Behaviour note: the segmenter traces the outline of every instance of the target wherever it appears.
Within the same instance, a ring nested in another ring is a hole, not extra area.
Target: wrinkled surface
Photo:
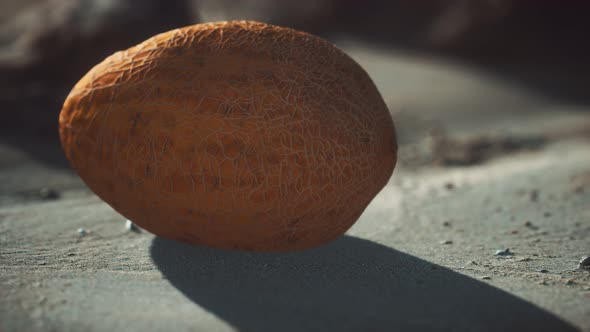
[[[75,86],[65,102],[60,118],[60,132],[65,152],[72,165],[93,191],[120,213],[155,234],[192,243],[224,248],[254,250],[282,250],[301,249],[325,243],[344,233],[358,218],[370,201],[388,181],[396,161],[396,145],[393,124],[385,103],[369,77],[357,63],[325,40],[297,31],[254,22],[242,21],[195,25],[161,34],[125,51],[116,53],[94,68]]]

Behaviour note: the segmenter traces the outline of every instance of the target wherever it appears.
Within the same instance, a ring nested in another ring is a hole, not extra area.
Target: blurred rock
[[[9,121],[2,121],[2,130],[16,129],[20,131],[27,129],[55,135],[57,131],[57,117],[61,104],[70,89],[84,73],[107,56],[118,50],[127,48],[157,33],[193,23],[192,10],[188,2],[181,0],[170,1],[160,0],[51,0],[38,3],[23,10],[0,27],[0,77],[4,77],[0,84],[0,105],[3,118]]]

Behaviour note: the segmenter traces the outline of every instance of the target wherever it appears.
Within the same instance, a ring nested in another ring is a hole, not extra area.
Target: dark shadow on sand
[[[345,236],[325,246],[307,251],[284,253],[265,253],[233,252],[192,246],[156,237],[151,245],[151,257],[167,279],[190,300],[242,331],[423,331],[427,330],[462,331],[575,331],[575,328],[552,314],[508,293],[463,275],[368,240]]]

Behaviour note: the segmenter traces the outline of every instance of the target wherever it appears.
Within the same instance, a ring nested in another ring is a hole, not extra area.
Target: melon
[[[397,159],[397,144],[392,118],[378,90],[366,72],[351,58],[332,44],[318,37],[292,29],[251,21],[233,21],[192,25],[156,35],[136,46],[115,53],[93,68],[74,86],[64,102],[59,119],[60,136],[64,152],[74,169],[93,192],[123,216],[156,235],[196,245],[235,250],[266,251],[284,251],[304,249],[322,245],[345,233],[357,220],[371,201],[390,179]]]

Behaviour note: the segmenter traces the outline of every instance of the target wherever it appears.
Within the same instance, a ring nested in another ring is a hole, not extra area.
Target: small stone
[[[139,233],[140,231],[139,227],[138,227],[130,220],[126,220],[125,227],[128,231]]]
[[[451,222],[449,221],[444,221],[443,224],[444,227],[449,227],[451,226]]]
[[[584,187],[582,186],[576,186],[578,187],[574,188],[574,192],[577,193],[583,193],[584,191]]]
[[[538,272],[543,273],[547,273],[550,271],[546,269],[541,269],[539,270],[538,271]]]
[[[565,285],[571,285],[575,284],[575,281],[573,279],[569,279],[565,281]]]
[[[536,202],[538,201],[539,191],[540,190],[534,189],[529,193],[529,197],[531,201]]]
[[[46,297],[44,296],[40,296],[38,299],[38,304],[42,304],[46,302]]]
[[[87,232],[84,228],[78,228],[78,230],[77,231],[80,236],[84,236],[88,233]]]
[[[51,200],[58,199],[60,196],[59,192],[57,190],[50,188],[42,188],[39,192],[40,197],[45,200]]]
[[[590,256],[585,256],[579,261],[578,268],[581,269],[586,270],[590,270]]]
[[[448,245],[453,244],[453,241],[451,240],[444,240],[440,242],[440,243],[444,245]]]
[[[545,212],[544,214],[545,215],[543,216],[547,218],[552,216],[552,213],[550,212]]]
[[[491,280],[491,277],[489,276],[482,276],[481,279],[484,280]]]
[[[38,265],[45,265],[48,263],[45,261],[40,261],[39,260]]]
[[[495,255],[498,256],[510,256],[514,255],[510,250],[509,248],[505,248],[507,249],[496,250]]]
[[[546,280],[542,279],[544,280],[540,280],[538,283],[538,284],[543,285],[547,285],[547,284]]]
[[[451,182],[446,182],[448,183],[445,183],[444,187],[448,190],[453,190],[455,188],[455,184]]]
[[[67,256],[76,256],[76,253],[68,253]]]
[[[519,231],[517,230],[512,230],[508,233],[514,235],[519,233]]]

